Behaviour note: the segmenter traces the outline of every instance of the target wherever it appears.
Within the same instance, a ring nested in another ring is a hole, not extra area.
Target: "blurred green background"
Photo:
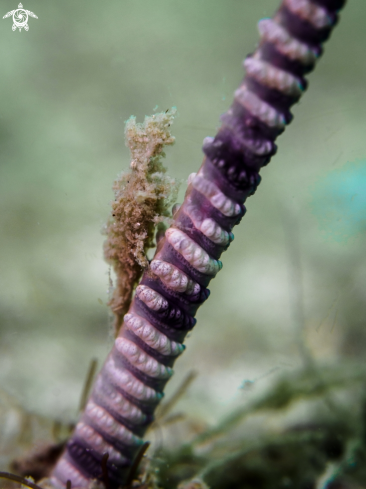
[[[39,17],[29,19],[29,32],[11,32],[12,18],[0,21],[0,385],[28,410],[63,419],[74,419],[82,386],[90,359],[97,356],[101,364],[112,344],[111,321],[107,307],[108,267],[103,260],[101,227],[108,217],[112,183],[118,173],[129,166],[129,155],[124,143],[124,121],[133,113],[139,122],[157,106],[162,111],[177,105],[178,113],[173,129],[177,144],[168,149],[166,163],[172,176],[186,180],[202,163],[202,138],[216,133],[220,114],[226,110],[243,75],[241,60],[254,49],[258,40],[256,21],[275,12],[278,0],[167,0],[49,1],[25,0],[24,6]],[[300,367],[309,353],[319,364],[353,361],[365,362],[366,340],[365,318],[366,166],[366,92],[365,31],[366,1],[350,0],[310,81],[310,86],[300,104],[293,109],[295,120],[278,140],[279,152],[262,172],[263,180],[256,195],[247,201],[248,213],[235,232],[235,241],[222,258],[224,268],[210,286],[211,297],[198,313],[198,324],[186,342],[188,350],[176,364],[176,374],[166,390],[171,393],[191,367],[200,373],[179,407],[191,415],[210,422],[273,382],[276,376]],[[17,0],[3,0],[0,15],[16,8]],[[179,202],[186,191],[184,182]]]

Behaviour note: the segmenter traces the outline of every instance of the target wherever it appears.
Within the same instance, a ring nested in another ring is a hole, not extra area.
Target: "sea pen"
[[[182,342],[195,323],[194,317],[198,308],[209,296],[208,284],[222,267],[220,257],[233,239],[232,228],[239,223],[245,212],[244,201],[254,193],[260,181],[259,171],[276,151],[275,140],[292,118],[290,107],[297,102],[307,86],[305,75],[312,70],[322,51],[322,43],[327,40],[338,18],[337,13],[344,4],[345,0],[284,0],[273,18],[259,21],[260,43],[258,49],[244,61],[246,76],[236,92],[233,104],[221,118],[222,125],[215,137],[205,139],[203,147],[205,158],[197,174],[191,174],[183,205],[174,208],[173,223],[159,241],[155,255],[136,289],[136,293],[117,336],[114,347],[98,376],[90,398],[63,455],[54,469],[51,480],[56,487],[64,487],[69,479],[74,487],[87,487],[93,479],[105,481],[105,465],[108,472],[108,483],[112,488],[122,486],[128,478],[131,466],[143,443],[142,437],[153,419],[154,410],[162,398],[164,386],[171,376],[174,362],[184,349]]]

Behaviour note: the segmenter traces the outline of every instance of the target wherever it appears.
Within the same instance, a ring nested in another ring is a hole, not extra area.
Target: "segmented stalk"
[[[233,239],[232,228],[239,223],[245,213],[244,201],[254,193],[260,181],[259,171],[276,151],[275,139],[292,119],[290,107],[298,101],[307,86],[304,76],[311,71],[322,52],[322,43],[327,40],[338,18],[337,11],[344,6],[345,0],[284,0],[274,17],[259,21],[260,43],[258,49],[244,61],[246,76],[236,92],[233,104],[221,118],[222,125],[215,138],[206,138],[203,147],[205,158],[197,174],[192,174],[183,204],[174,212],[174,222],[159,242],[155,256],[142,279],[114,346],[99,375],[85,410],[63,455],[53,471],[52,481],[55,486],[64,487],[69,479],[73,486],[87,487],[92,479],[104,480],[102,465],[103,454],[109,453],[107,466],[110,488],[121,486],[125,482],[134,459],[143,442],[142,437],[153,419],[154,410],[162,398],[165,385],[173,373],[172,366],[184,349],[182,342],[196,322],[194,317],[198,308],[209,296],[208,284],[222,267],[220,257]]]

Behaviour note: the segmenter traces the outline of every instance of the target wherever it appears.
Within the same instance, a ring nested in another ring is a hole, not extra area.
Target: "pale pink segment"
[[[288,72],[278,68],[263,60],[252,57],[247,57],[244,62],[244,66],[248,75],[269,88],[275,89],[289,96],[301,96],[303,90],[302,89],[300,79]]]
[[[132,365],[145,374],[154,378],[161,379],[169,379],[173,373],[172,369],[162,364],[147,354],[133,342],[123,337],[118,337],[115,341],[115,345],[117,349]]]
[[[147,386],[131,374],[127,369],[116,366],[114,361],[110,356],[105,363],[105,371],[111,383],[119,387],[132,396],[139,400],[146,402],[158,402],[163,396],[162,394]]]
[[[163,355],[172,356],[176,356],[184,351],[184,346],[181,344],[171,340],[167,336],[160,332],[145,319],[133,313],[125,314],[124,320],[126,327],[147,344],[147,345]]]
[[[223,268],[221,261],[212,258],[193,240],[180,230],[173,228],[169,228],[166,232],[166,237],[168,241],[173,247],[177,251],[190,263],[190,265],[201,273],[214,275]]]
[[[320,29],[326,27],[332,26],[332,20],[327,11],[323,7],[319,6],[308,0],[284,0],[284,3],[288,9],[302,19],[312,24],[315,28]]]
[[[315,62],[317,58],[317,52],[308,45],[296,39],[289,34],[287,30],[271,19],[262,19],[258,24],[258,29],[262,39],[269,43],[273,43],[280,52],[292,60],[297,60],[306,66]]]

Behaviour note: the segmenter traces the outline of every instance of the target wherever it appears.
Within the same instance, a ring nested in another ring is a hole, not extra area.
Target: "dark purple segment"
[[[236,125],[234,128],[233,134],[225,133],[226,137],[230,140],[232,145],[238,150],[244,151],[243,158],[247,167],[250,166],[250,155],[246,159],[245,148],[245,141],[253,145],[260,148],[265,142],[270,141],[273,145],[273,151],[276,147],[274,141],[279,135],[283,133],[284,128],[270,127],[256,117],[249,111],[238,101],[234,100],[228,112],[230,114],[236,119]],[[235,141],[234,136],[240,135],[243,141]],[[253,155],[254,158],[260,158],[260,155]],[[221,130],[216,137],[221,136]],[[273,155],[270,151],[269,157]]]
[[[102,474],[101,459],[98,453],[98,458],[94,455],[93,451],[83,442],[74,437],[68,442],[66,450],[71,463],[86,477],[91,478],[101,478]]]
[[[282,134],[284,128],[269,127],[268,125],[257,118],[238,101],[235,98],[227,113],[236,118],[236,124],[233,128],[233,132],[236,137],[239,135],[242,141],[235,142],[235,139],[233,142],[237,150],[240,150],[244,152],[243,158],[246,163],[246,166],[250,166],[250,160],[251,156],[246,157],[245,152],[247,145],[249,149],[252,145],[256,150],[260,149],[268,140],[272,143],[272,151],[276,152],[277,148],[274,142],[278,135]],[[253,154],[252,158],[260,158],[259,154]],[[220,130],[216,137],[220,136],[222,131]],[[272,156],[274,153],[270,151],[268,156]],[[229,133],[226,136],[230,138]],[[265,155],[261,157],[267,157]]]
[[[271,154],[266,154],[262,155],[253,153],[250,149],[252,142],[255,148],[259,147],[270,140],[275,148],[274,141],[279,135],[283,133],[284,128],[270,127],[256,117],[239,102],[235,99],[229,110],[223,114],[220,118],[227,127],[221,129],[215,138],[215,142],[220,140],[226,143],[230,152],[236,156],[236,159],[240,158],[245,166],[257,171],[268,163]]]
[[[135,296],[133,304],[133,309],[135,313],[144,318],[149,322],[159,331],[166,335],[170,339],[182,343],[185,337],[189,331],[193,328],[197,321],[192,317],[190,320],[188,325],[177,328],[170,326],[163,321],[159,320],[159,318],[152,314],[150,309],[141,301]]]
[[[296,60],[292,60],[278,51],[274,44],[267,42],[263,42],[260,47],[261,59],[268,62],[274,66],[278,68],[288,72],[300,78],[304,90],[306,90],[308,83],[304,76],[306,74],[310,72],[314,69],[315,65],[314,63],[305,65]],[[319,57],[322,54],[322,50],[320,46],[317,47]]]
[[[151,401],[147,402],[139,400],[125,391],[120,387],[112,382],[106,373],[102,369],[101,374],[103,379],[102,390],[104,391],[104,386],[112,385],[114,389],[123,396],[123,397],[136,406],[146,415],[152,415],[160,401],[158,400],[153,402]]]
[[[165,297],[171,302],[175,304],[182,309],[191,316],[195,315],[198,309],[202,304],[209,296],[210,292],[208,288],[201,287],[200,292],[197,294],[188,295],[183,293],[179,293],[174,291],[165,285],[159,278],[154,276],[150,276],[147,272],[143,277],[140,283],[148,286]]]
[[[316,4],[324,7],[329,11],[337,11],[343,8],[346,2],[346,0],[312,0],[312,2]]]
[[[93,392],[92,398],[95,403],[107,411],[118,423],[122,424],[129,430],[139,437],[143,436],[147,429],[154,419],[154,415],[148,415],[146,421],[142,424],[135,424],[130,421],[122,416],[116,411],[110,408],[107,402],[105,402],[105,396],[101,395],[100,396],[100,392]]]
[[[334,26],[325,27],[321,29],[317,29],[309,23],[291,12],[286,6],[282,6],[278,13],[281,25],[295,38],[309,45],[317,45],[327,41]],[[336,15],[334,14],[334,23],[336,20]]]
[[[248,159],[247,154],[236,149],[234,143],[239,141],[239,137],[233,138],[229,124],[238,127],[237,121],[230,110],[222,118],[225,125],[222,128],[212,144],[204,146],[205,156],[212,155],[212,160],[210,159],[205,162],[205,175],[217,177],[221,177],[221,183],[217,185],[226,196],[240,203],[244,202],[249,196],[254,195],[261,180],[258,172],[261,167],[268,164],[272,155],[258,158],[255,162],[252,158],[251,164],[259,163],[257,168],[250,167],[247,163]],[[239,223],[241,219],[246,213],[244,205],[243,210],[241,215],[239,221],[232,220],[228,226],[228,223],[221,226],[226,230],[230,230]],[[275,145],[272,149],[273,153],[276,147]],[[239,195],[242,198],[238,199]]]
[[[149,387],[160,393],[162,393],[167,382],[170,378],[164,379],[159,379],[151,377],[140,370],[130,363],[129,360],[116,350],[114,347],[112,351],[112,356],[116,365],[121,368],[128,370],[132,375]]]
[[[257,172],[270,161],[271,153],[258,155],[251,150],[249,144],[253,143],[254,147],[260,147],[268,141],[272,144],[272,151],[274,152],[276,147],[274,143],[267,139],[259,139],[258,134],[247,128],[243,122],[245,122],[238,110],[245,110],[240,106],[234,105],[225,113],[220,117],[223,125],[218,135],[213,140],[208,138],[204,140],[203,150],[206,155],[221,172],[221,175],[225,177],[231,184],[246,191],[246,197],[253,193],[252,185],[248,176],[248,170],[252,172]],[[237,106],[236,113],[234,111]],[[234,172],[236,176],[233,177]]]
[[[165,366],[172,367],[177,357],[172,355],[164,355],[160,353],[156,350],[152,348],[148,345],[139,337],[127,328],[124,328],[120,337],[126,338],[128,340],[134,343],[139,347],[147,354]]]
[[[175,219],[175,226],[184,232],[192,239],[204,249],[210,256],[217,260],[218,260],[223,252],[226,251],[230,243],[224,246],[221,246],[213,242],[200,231],[196,229],[190,217],[186,215],[182,210]]]
[[[107,433],[95,423],[93,419],[84,414],[83,418],[87,424],[93,428],[103,439],[103,440],[111,445],[122,455],[132,461],[139,449],[140,445],[131,446],[124,443],[118,438],[112,436]],[[93,453],[96,455],[97,453],[94,449]]]
[[[192,327],[195,323],[193,317],[174,304],[173,304],[167,300],[168,304],[168,307],[164,309],[156,310],[151,309],[145,306],[150,310],[151,314],[159,320],[164,322],[167,326],[180,329],[183,328]],[[139,297],[135,298],[139,301]]]
[[[87,446],[80,440],[76,436],[69,441],[67,448],[67,457],[72,464],[76,466],[84,476],[90,479],[95,479],[103,480],[102,459],[103,454],[101,455]],[[117,466],[107,461],[106,465],[108,474],[109,485],[111,489],[118,488],[126,477],[130,469],[131,460],[130,465]]]
[[[253,78],[247,76],[245,79],[245,85],[253,92],[262,100],[266,102],[274,108],[283,115],[286,121],[286,124],[288,124],[293,120],[293,116],[289,109],[293,104],[297,103],[300,98],[300,95],[296,96],[290,96],[283,93],[275,89],[266,86],[262,84]]]
[[[231,110],[238,117],[242,133],[245,129],[245,133],[250,138],[262,140],[270,140],[274,141],[278,136],[284,132],[285,127],[271,127],[269,126],[258,118],[242,105],[235,98],[231,107],[228,112]],[[249,165],[249,159],[248,161],[248,167]],[[222,115],[220,119],[222,120]],[[242,151],[245,149],[244,147]]]
[[[277,152],[277,147],[273,139],[264,134],[265,130],[247,125],[248,121],[248,111],[235,100],[229,110],[221,116],[223,126],[218,134],[215,138],[213,144],[215,151],[211,147],[212,157],[211,159],[216,166],[224,168],[230,181],[237,186],[250,187],[251,183],[248,172],[254,172],[258,173],[260,169],[268,164],[271,158]],[[237,176],[233,178],[230,173],[234,167]],[[292,117],[288,111],[288,118]]]
[[[239,203],[244,203],[247,198],[255,193],[256,189],[260,182],[261,178],[257,171],[239,167],[237,170],[240,177],[240,173],[245,172],[247,180],[246,186],[239,187],[234,185],[237,181],[232,182],[229,179],[228,172],[230,169],[229,164],[224,160],[216,160],[214,164],[208,157],[204,161],[203,165],[201,168],[205,177],[215,183],[216,186],[227,196]],[[220,128],[220,134],[225,131],[225,128]],[[229,229],[230,230],[238,223],[233,223]],[[220,226],[227,230],[227,224]],[[245,207],[243,206],[244,215],[246,211]],[[230,179],[231,177],[231,171],[230,173]],[[205,144],[207,139],[206,137]]]

